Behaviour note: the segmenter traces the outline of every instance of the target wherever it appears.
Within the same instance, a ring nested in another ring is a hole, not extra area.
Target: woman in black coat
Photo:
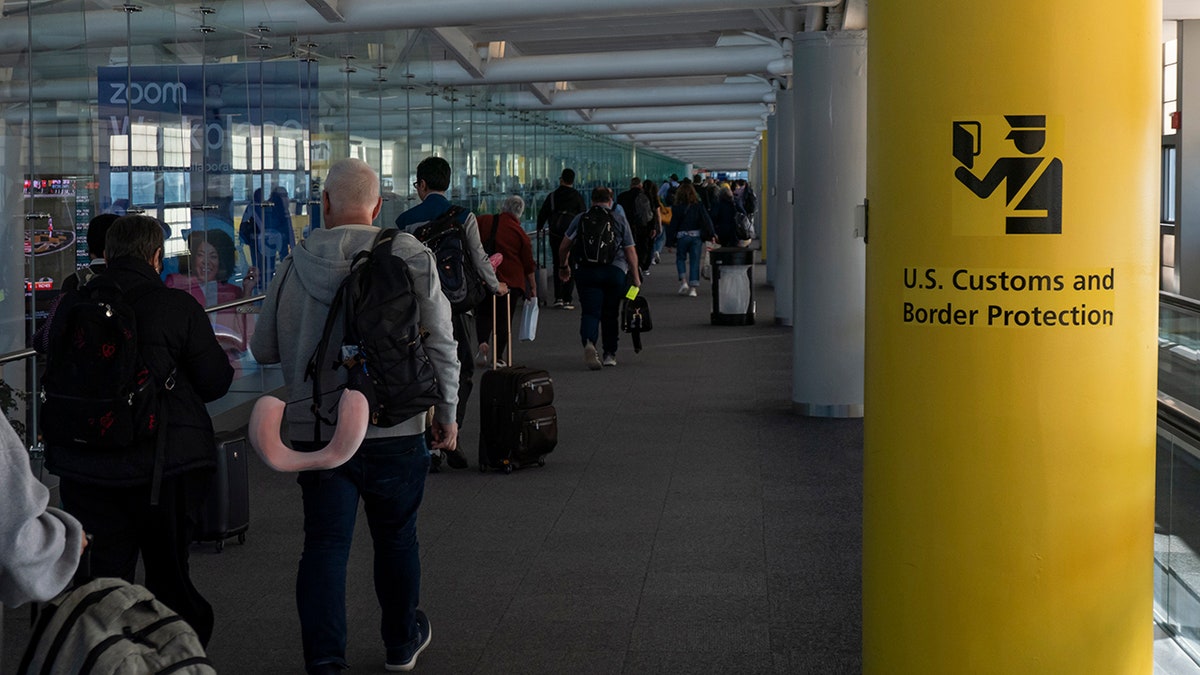
[[[723,247],[737,246],[739,242],[736,232],[736,218],[741,209],[739,205],[734,201],[732,192],[729,187],[722,185],[719,189],[717,198],[710,212],[712,222],[719,245]]]

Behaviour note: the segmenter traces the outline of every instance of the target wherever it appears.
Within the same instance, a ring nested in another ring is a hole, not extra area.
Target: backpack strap
[[[173,390],[176,384],[177,367],[173,365],[167,377],[161,385],[157,399],[157,412],[155,442],[155,451],[153,463],[151,484],[150,505],[155,507],[159,504],[161,493],[161,486],[165,467],[168,421],[168,406],[165,400],[165,394]],[[138,301],[158,288],[151,284],[142,285],[138,293],[130,293],[125,300],[132,307]],[[111,282],[120,289],[119,285],[115,281]]]

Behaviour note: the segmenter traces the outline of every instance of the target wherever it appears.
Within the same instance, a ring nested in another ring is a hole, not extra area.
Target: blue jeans
[[[701,238],[687,235],[679,235],[677,242],[677,249],[676,260],[678,277],[682,280],[687,272],[689,286],[699,286],[701,258],[703,250],[703,242]]]
[[[625,271],[614,265],[608,265],[592,267],[580,265],[575,272],[576,287],[582,310],[580,334],[583,343],[598,343],[598,337],[602,337],[602,349],[605,354],[616,354],[619,335],[619,317],[620,303],[625,294],[627,287]]]
[[[382,611],[381,632],[386,649],[395,652],[420,639],[414,616],[419,602],[420,568],[416,521],[431,457],[423,435],[364,440],[356,454],[343,466],[330,470],[300,472],[297,481],[302,488],[305,540],[296,583],[296,595],[301,625],[305,665],[310,669],[323,664],[337,664],[344,667],[347,636],[345,586],[347,565],[360,497],[362,498],[374,545],[374,582],[376,595]],[[293,446],[302,451],[317,449],[316,443],[295,441]]]

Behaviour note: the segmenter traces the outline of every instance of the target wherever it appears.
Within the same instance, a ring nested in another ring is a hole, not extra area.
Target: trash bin
[[[711,323],[715,325],[754,325],[755,303],[753,295],[753,258],[755,253],[752,249],[740,247],[723,247],[711,250],[710,257],[712,268],[712,302]]]

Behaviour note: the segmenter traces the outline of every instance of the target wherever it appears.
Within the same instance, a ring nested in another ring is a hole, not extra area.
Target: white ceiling
[[[318,58],[322,85],[321,114],[337,118],[379,114],[381,92],[389,98],[383,125],[390,131],[413,126],[429,128],[429,114],[445,115],[453,97],[459,105],[485,102],[630,141],[704,168],[744,168],[751,163],[776,87],[788,84],[791,62],[784,39],[811,24],[866,28],[866,0],[843,0],[827,13],[800,0],[345,0],[204,0],[187,3],[148,1],[127,17],[117,2],[89,0],[33,0],[32,31],[38,46],[32,58],[39,82],[85,82],[90,67],[123,62],[128,48],[136,64],[263,58],[255,25],[270,27],[271,59],[295,58],[307,52]],[[31,27],[22,0],[8,0],[0,27],[0,66],[19,66]],[[1164,20],[1200,18],[1200,0],[1163,0]],[[439,96],[411,96],[419,105],[393,106],[404,83]],[[353,55],[357,74],[344,75],[345,55]],[[353,91],[349,97],[330,82],[344,81]],[[202,21],[216,30],[206,35],[196,30]],[[504,58],[486,55],[502,43]],[[661,126],[677,124],[679,139]],[[59,101],[70,88],[58,87],[54,95]],[[82,83],[78,98],[86,102],[89,93]],[[214,11],[201,17],[201,5]]]

